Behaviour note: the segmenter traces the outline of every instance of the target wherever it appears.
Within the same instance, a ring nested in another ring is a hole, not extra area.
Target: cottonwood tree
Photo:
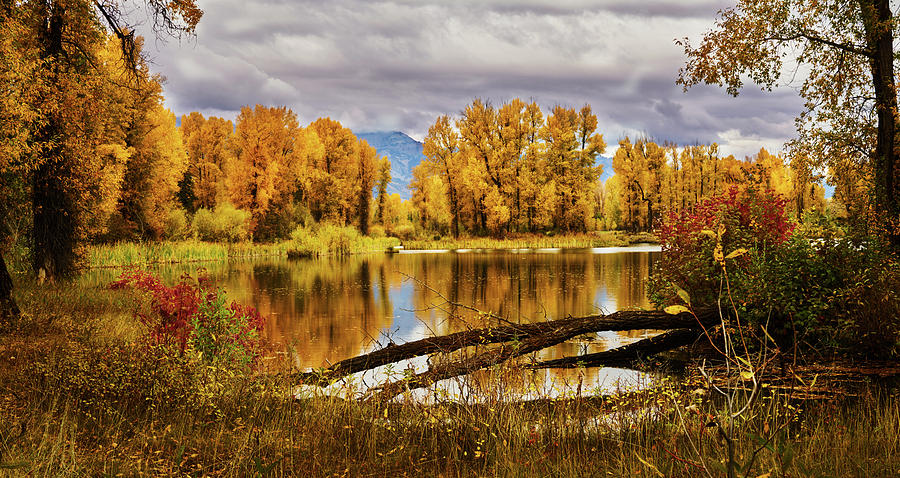
[[[897,57],[893,48],[897,26],[890,0],[865,0],[821,2],[794,0],[740,0],[736,6],[720,11],[714,26],[696,47],[685,39],[676,42],[684,47],[688,62],[680,72],[678,82],[687,88],[703,82],[724,87],[729,94],[737,95],[748,78],[765,89],[788,83],[799,73],[805,76],[798,91],[805,101],[806,110],[796,119],[799,137],[788,144],[796,157],[815,158],[819,165],[861,170],[862,174],[841,176],[856,179],[868,177],[874,198],[874,209],[881,231],[895,248],[900,248],[900,163],[898,145],[898,104],[894,70]],[[797,68],[786,68],[795,62]]]
[[[74,270],[76,244],[83,217],[84,201],[92,192],[92,188],[83,186],[92,170],[78,167],[101,146],[102,122],[99,118],[103,103],[95,101],[104,94],[103,84],[96,82],[96,47],[104,37],[104,24],[119,40],[126,63],[136,69],[139,55],[135,36],[117,2],[112,0],[39,0],[26,1],[0,0],[0,24],[3,32],[0,36],[0,74],[4,87],[1,120],[3,132],[0,138],[0,173],[4,179],[28,177],[32,222],[32,262],[36,271],[50,279],[67,275]],[[147,10],[153,20],[154,31],[162,35],[192,34],[202,13],[193,0],[146,0]],[[4,260],[0,259],[0,317],[5,321],[18,314],[10,293],[12,285]]]
[[[268,236],[267,226],[271,226],[270,214],[278,214],[280,209],[292,200],[303,164],[301,160],[302,147],[299,140],[302,132],[295,114],[287,107],[269,107],[257,105],[253,108],[243,106],[236,122],[236,129],[230,141],[233,156],[229,164],[228,187],[232,203],[237,207],[251,213],[251,230],[255,236]]]

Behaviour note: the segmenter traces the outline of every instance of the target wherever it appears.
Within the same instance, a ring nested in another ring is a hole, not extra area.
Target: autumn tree
[[[33,266],[38,273],[51,279],[72,273],[75,263],[75,249],[83,220],[84,200],[89,199],[96,189],[80,187],[94,169],[80,167],[99,145],[102,132],[99,110],[105,89],[96,81],[96,46],[104,37],[104,23],[119,41],[126,63],[134,68],[139,63],[135,37],[116,1],[90,2],[86,0],[50,0],[15,2],[4,0],[0,2],[0,21],[2,28],[0,75],[4,81],[4,97],[25,102],[10,113],[0,113],[5,124],[0,149],[0,174],[8,173],[14,166],[20,173],[28,175],[32,222],[31,251]],[[166,2],[147,0],[147,10],[154,21],[154,31],[165,34],[192,33],[202,13],[192,0],[177,0]],[[12,316],[15,306],[9,298],[11,285],[4,260],[0,260],[0,317]]]
[[[179,199],[186,210],[193,212],[199,208],[214,209],[223,196],[225,188],[224,173],[228,156],[227,144],[234,129],[233,122],[221,118],[213,117],[205,118],[198,111],[182,116],[180,127],[188,159],[188,168],[180,184]]]
[[[243,107],[236,121],[236,128],[230,144],[233,154],[228,176],[231,201],[237,207],[251,213],[251,230],[254,235],[266,239],[278,234],[277,220],[282,208],[292,200],[302,166],[298,142],[301,132],[296,115],[287,107],[269,107],[257,104],[254,108]]]
[[[356,213],[359,231],[366,236],[369,231],[369,220],[372,196],[372,191],[377,171],[376,169],[379,161],[377,157],[376,150],[364,140],[358,140],[357,149],[357,183],[355,187],[358,200],[358,209]]]
[[[311,213],[316,220],[328,220],[345,225],[357,211],[358,193],[356,186],[358,182],[358,144],[357,139],[350,129],[343,127],[340,122],[327,118],[320,118],[310,124],[308,128],[317,135],[323,148],[323,154],[310,164],[306,174],[305,184],[306,184],[305,194]]]
[[[391,181],[391,165],[390,160],[386,157],[382,157],[378,162],[377,168],[378,168],[376,180],[378,200],[376,215],[376,222],[379,224],[384,225],[384,211],[388,185]]]
[[[735,7],[721,10],[713,27],[695,48],[687,39],[680,40],[688,59],[677,80],[686,88],[702,83],[724,86],[729,94],[737,95],[747,77],[765,89],[791,81],[797,71],[804,72],[805,78],[798,91],[806,101],[806,109],[797,120],[799,137],[789,144],[792,151],[817,159],[817,166],[835,166],[837,160],[843,166],[849,163],[866,172],[854,176],[869,179],[878,221],[891,244],[900,248],[900,164],[898,142],[898,113],[894,66],[897,56],[894,51],[895,30],[897,26],[889,0],[873,0],[822,2],[804,2],[796,0],[740,0]],[[800,68],[785,68],[785,61],[795,62]]]
[[[439,176],[445,182],[450,206],[451,220],[451,232],[454,238],[459,236],[461,180],[460,176],[462,163],[459,148],[459,135],[454,129],[448,116],[444,115],[439,117],[429,129],[424,141],[423,152],[425,158],[423,162],[431,173]]]
[[[587,219],[592,217],[594,207],[592,189],[602,172],[602,166],[594,166],[596,157],[604,151],[606,145],[601,135],[596,132],[597,120],[589,105],[585,105],[581,110],[569,109],[559,106],[555,107],[541,130],[541,136],[546,144],[545,152],[549,176],[548,180],[556,184],[557,193],[556,210],[554,221],[557,228],[584,231],[587,227]]]

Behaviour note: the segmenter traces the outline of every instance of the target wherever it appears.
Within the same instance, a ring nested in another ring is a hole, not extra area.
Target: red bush
[[[150,311],[137,310],[134,314],[147,329],[145,338],[149,345],[171,347],[183,355],[194,332],[193,322],[204,323],[208,318],[197,316],[201,303],[214,304],[223,292],[210,286],[208,279],[201,273],[196,281],[188,274],[183,275],[178,283],[173,287],[167,286],[149,272],[135,268],[127,270],[115,281],[110,284],[110,288],[117,289],[132,287],[149,295],[150,299]],[[265,319],[253,306],[245,306],[232,301],[228,309],[237,317],[245,318],[243,330],[228,338],[230,342],[237,343],[247,350],[254,350],[259,344],[257,339],[265,324]]]
[[[755,253],[764,253],[782,244],[791,237],[795,224],[789,220],[785,208],[787,200],[774,192],[732,187],[729,191],[702,201],[690,209],[670,213],[657,232],[663,253],[651,282],[651,299],[659,305],[670,304],[677,300],[672,288],[673,284],[686,290],[696,302],[713,302],[717,298],[721,268],[712,258],[717,241],[721,242],[723,254],[727,254],[739,248],[744,248]],[[749,255],[737,260],[738,265],[749,260]],[[725,228],[721,238],[717,237],[721,228]]]

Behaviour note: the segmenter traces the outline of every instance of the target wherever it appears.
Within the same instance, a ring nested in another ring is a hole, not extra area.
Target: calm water
[[[567,250],[464,252],[411,252],[290,261],[278,258],[203,264],[212,280],[239,302],[256,306],[268,320],[265,336],[283,350],[291,349],[294,366],[301,368],[321,367],[378,348],[392,341],[397,343],[487,325],[482,317],[453,303],[469,305],[516,322],[529,322],[649,306],[646,296],[646,281],[659,248],[640,247]],[[642,377],[634,372],[615,369],[578,370],[529,372],[519,392],[563,393],[580,380],[584,390],[607,390],[632,385]],[[596,334],[595,338],[567,343],[538,353],[539,360],[606,350],[648,336],[647,331]],[[196,273],[197,264],[160,267],[155,271],[171,284],[183,273]],[[355,377],[370,384],[383,380],[385,370]],[[97,271],[89,280],[101,282],[113,279],[114,271]],[[427,367],[423,359],[393,366],[421,369]]]

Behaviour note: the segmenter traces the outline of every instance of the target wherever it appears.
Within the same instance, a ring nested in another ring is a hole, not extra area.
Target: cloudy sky
[[[601,0],[404,0],[386,1],[346,0],[198,0],[204,14],[194,39],[146,42],[154,70],[167,77],[165,91],[167,106],[179,114],[195,111],[232,119],[243,104],[286,105],[295,111],[304,125],[321,116],[333,117],[357,132],[400,130],[420,140],[439,114],[457,114],[476,97],[498,104],[515,97],[536,100],[546,110],[557,104],[573,107],[591,103],[606,141],[613,144],[623,137],[641,135],[685,144],[718,142],[725,153],[741,156],[755,153],[762,146],[777,150],[794,131],[793,119],[801,109],[801,101],[790,88],[765,93],[750,85],[737,99],[714,87],[696,87],[685,94],[675,81],[685,56],[673,39],[687,37],[696,41],[713,23],[717,11],[730,3],[722,0],[648,0],[640,2]]]

